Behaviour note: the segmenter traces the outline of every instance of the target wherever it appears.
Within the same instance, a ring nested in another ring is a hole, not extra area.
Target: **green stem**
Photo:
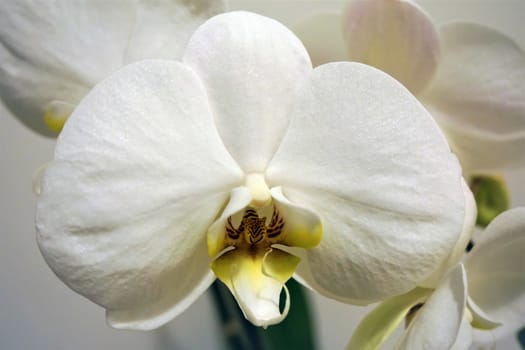
[[[216,307],[219,316],[223,334],[226,339],[229,349],[234,350],[286,350],[291,349],[312,350],[316,349],[316,332],[308,298],[305,289],[300,284],[293,280],[287,282],[292,304],[290,311],[286,319],[278,325],[271,326],[267,329],[253,326],[244,316],[236,301],[229,290],[224,284],[217,280],[212,285],[211,290]],[[285,306],[281,303],[281,309]]]
[[[231,293],[225,285],[217,279],[212,285],[210,289],[212,293],[214,302],[219,315],[222,330],[230,350],[263,350],[263,340],[258,329],[246,320]]]

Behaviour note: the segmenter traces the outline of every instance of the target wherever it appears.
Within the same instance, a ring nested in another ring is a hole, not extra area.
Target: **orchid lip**
[[[281,188],[268,189],[261,174],[254,174],[247,178],[247,185],[232,190],[229,202],[218,219],[213,223],[208,231],[208,250],[212,259],[211,268],[219,279],[226,284],[236,299],[246,318],[255,325],[265,327],[279,322],[285,317],[289,307],[288,292],[284,283],[294,274],[300,258],[280,248],[280,246],[294,246],[302,248],[311,248],[319,243],[322,231],[319,217],[311,212],[290,203],[284,196]],[[286,296],[284,311],[279,309],[281,294],[283,288]],[[260,201],[253,201],[254,194],[259,195]]]

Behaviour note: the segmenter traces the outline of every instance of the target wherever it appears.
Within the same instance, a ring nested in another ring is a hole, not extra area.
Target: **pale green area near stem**
[[[372,350],[379,349],[397,327],[405,318],[408,314],[411,308],[422,302],[428,297],[432,290],[423,288],[416,288],[408,293],[388,299],[383,302],[365,317],[354,332],[347,346],[346,350]]]
[[[510,198],[507,186],[503,177],[495,175],[475,175],[470,178],[469,185],[474,195],[476,202],[478,213],[476,224],[485,228],[495,217],[510,208]]]

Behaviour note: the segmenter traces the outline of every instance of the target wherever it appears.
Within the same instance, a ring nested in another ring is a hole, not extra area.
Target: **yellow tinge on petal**
[[[280,244],[293,247],[299,247],[307,249],[315,247],[320,243],[322,236],[322,225],[320,217],[309,209],[300,207],[290,202],[284,195],[281,187],[271,188],[271,192],[276,208],[286,220],[287,225],[284,225]]]
[[[285,251],[285,247],[313,248],[319,243],[322,235],[322,225],[319,217],[310,210],[296,206],[286,199],[280,188],[268,189],[262,177],[253,177],[247,180],[247,185],[232,190],[230,200],[219,217],[208,229],[208,251],[213,260],[211,267],[218,278],[226,284],[236,299],[246,318],[255,325],[266,327],[280,322],[286,317],[290,303],[285,283],[293,275],[300,260],[297,256]],[[279,308],[282,289],[286,292],[286,301],[284,311]]]
[[[502,323],[491,319],[482,309],[480,309],[478,305],[468,296],[467,303],[467,307],[468,315],[470,315],[470,322],[472,327],[482,330],[491,330],[496,328],[502,325]]]
[[[48,128],[52,131],[58,133],[61,131],[66,121],[69,117],[74,108],[74,105],[61,101],[57,101],[55,100],[48,104],[46,111],[43,117],[45,123]]]
[[[284,283],[292,276],[299,262],[299,258],[277,249],[271,249],[267,250],[257,249],[253,251],[249,249],[235,249],[225,253],[211,263],[211,268],[220,280],[227,285],[237,301],[247,319],[251,321],[254,325],[266,327],[280,322],[286,317],[289,306],[289,299],[285,300],[287,305],[282,313],[279,307],[281,291],[285,287]]]
[[[231,217],[236,215],[249,205],[252,199],[251,193],[247,187],[241,186],[233,189],[230,193],[230,199],[219,218],[208,228],[207,237],[208,254],[212,258],[214,258],[220,254],[224,249],[228,247],[230,242],[228,242],[226,230],[225,230],[228,220],[231,222]]]
[[[252,205],[256,207],[264,207],[270,203],[271,199],[270,191],[266,183],[262,174],[250,174],[246,176],[246,186],[250,191],[252,195]]]
[[[414,307],[425,301],[431,293],[432,289],[417,288],[403,295],[396,296],[386,300],[379,305],[363,319],[354,332],[346,348],[348,350],[370,350],[379,349]]]

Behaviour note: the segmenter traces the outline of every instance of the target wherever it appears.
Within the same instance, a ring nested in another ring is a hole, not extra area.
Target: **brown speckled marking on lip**
[[[265,242],[269,239],[274,239],[280,235],[285,225],[284,221],[275,207],[274,208],[272,218],[269,225],[265,225],[266,217],[260,218],[255,210],[251,209],[247,209],[243,216],[240,224],[237,229],[233,227],[231,216],[227,218],[226,231],[228,237],[234,241],[234,245],[241,245],[246,242],[249,246],[254,246],[262,242]],[[245,240],[241,239],[242,236]]]

